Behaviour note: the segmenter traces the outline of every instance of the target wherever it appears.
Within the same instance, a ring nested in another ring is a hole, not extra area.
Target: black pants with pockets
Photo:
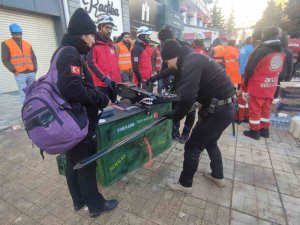
[[[220,179],[224,178],[223,171],[222,156],[219,148],[217,142],[220,137],[225,129],[232,123],[234,115],[234,106],[232,103],[227,105],[219,106],[215,109],[215,113],[211,115],[207,116],[204,115],[205,110],[199,110],[199,118],[197,123],[194,128],[188,141],[186,142],[185,147],[183,170],[179,180],[180,184],[186,187],[191,187],[193,182],[193,178],[198,168],[200,153],[205,149],[207,150],[209,157],[211,161],[210,165],[212,172],[212,176],[216,178]]]

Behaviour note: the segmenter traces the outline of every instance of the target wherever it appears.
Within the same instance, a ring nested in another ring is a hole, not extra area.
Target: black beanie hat
[[[130,33],[128,32],[125,32],[121,33],[120,37],[121,35],[121,39],[123,39],[125,35],[130,35]]]
[[[78,8],[74,13],[70,19],[68,27],[68,33],[72,35],[78,35],[91,34],[95,34],[96,32],[96,27],[94,23],[90,17],[85,11],[84,9],[80,8]]]
[[[178,57],[179,55],[181,50],[181,46],[177,41],[173,40],[168,40],[170,41],[165,42],[162,49],[161,56],[163,60],[163,61]]]

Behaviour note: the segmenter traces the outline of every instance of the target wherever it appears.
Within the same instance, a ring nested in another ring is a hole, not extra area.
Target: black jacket
[[[74,48],[65,48],[60,54],[57,61],[58,78],[57,85],[61,95],[65,100],[71,103],[80,103],[81,105],[86,107],[89,120],[89,130],[93,132],[97,126],[99,117],[98,114],[98,110],[107,106],[109,99],[106,95],[99,90],[94,87],[93,83],[92,78],[88,70],[86,65],[86,61],[84,57],[88,52],[89,50],[85,43],[81,39],[76,39],[69,34],[65,34],[61,42],[61,47],[70,46]],[[77,72],[80,67],[80,74]]]
[[[270,40],[264,42],[254,50],[254,51],[250,56],[248,60],[246,65],[245,72],[244,81],[246,85],[250,79],[254,74],[254,72],[256,68],[260,61],[268,55],[275,52],[281,52],[283,51],[281,42],[279,41],[281,40]]]
[[[293,68],[293,54],[291,50],[287,47],[283,49],[283,50],[286,56],[283,68],[280,74],[279,75],[279,81],[290,81],[292,79],[293,73],[292,74]]]
[[[2,42],[1,47],[1,55],[2,61],[4,65],[10,72],[15,73],[16,71],[14,66],[10,63],[10,59],[11,55],[8,47],[5,42]],[[31,58],[34,68],[35,69],[31,71],[31,70],[22,71],[22,73],[27,73],[36,72],[37,70],[37,60],[34,52],[32,48],[31,49]],[[16,42],[20,48],[21,49],[22,49],[21,42]]]
[[[193,50],[187,47],[183,47],[177,61],[178,73],[179,77],[178,86],[178,92],[180,97],[180,101],[178,103],[174,112],[173,117],[176,120],[181,120],[188,112],[192,106],[196,101],[202,104],[203,108],[207,108],[210,103],[212,98],[215,98],[219,100],[224,100],[234,95],[234,88],[229,78],[226,74],[225,70],[219,65],[211,58],[203,55],[194,53]]]

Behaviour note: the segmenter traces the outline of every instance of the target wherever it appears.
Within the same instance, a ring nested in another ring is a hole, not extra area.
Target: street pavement
[[[0,131],[2,131],[8,129],[13,129],[13,126],[19,125],[22,123],[21,116],[21,108],[22,106],[19,99],[19,95],[18,91],[13,91],[15,92],[4,93],[0,93]]]
[[[202,154],[199,167],[194,180],[193,190],[192,194],[186,194],[166,188],[166,179],[179,174],[182,168],[183,154],[183,145],[174,141],[172,147],[155,159],[151,169],[142,167],[133,172],[109,188],[98,187],[106,198],[116,198],[120,201],[118,208],[110,213],[104,214],[94,219],[88,218],[88,211],[83,209],[76,214],[73,210],[72,203],[67,188],[65,177],[59,175],[54,156],[46,155],[44,162],[41,158],[37,147],[33,148],[22,127],[16,130],[8,129],[0,132],[0,224],[13,224],[32,225],[37,224],[94,225],[98,224],[107,225],[203,225],[272,225],[279,224],[300,225],[300,144],[287,132],[274,129],[271,130],[271,138],[258,141],[251,140],[243,137],[242,132],[248,126],[240,125],[237,130],[237,138],[233,138],[230,126],[222,136],[219,144],[222,151],[225,175],[227,186],[223,188],[219,188],[206,179],[203,175],[203,171],[209,167],[209,159],[207,153]]]

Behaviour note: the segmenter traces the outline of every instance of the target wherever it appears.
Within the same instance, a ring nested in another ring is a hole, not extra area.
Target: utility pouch
[[[213,100],[211,100],[209,108],[208,107],[206,114],[205,112],[205,116],[210,116],[214,114],[217,106],[218,104],[218,99],[214,98],[211,99]]]

